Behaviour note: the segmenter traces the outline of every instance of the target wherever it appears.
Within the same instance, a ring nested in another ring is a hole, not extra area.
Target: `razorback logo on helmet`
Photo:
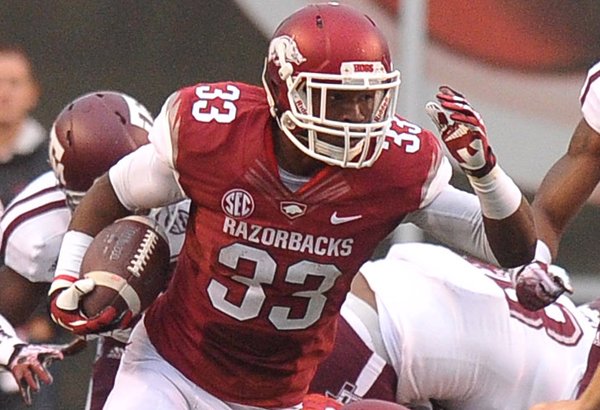
[[[300,203],[292,201],[282,201],[280,204],[280,211],[290,219],[295,219],[305,214],[307,207],[305,204]]]
[[[229,216],[233,218],[245,218],[251,215],[254,210],[254,201],[251,195],[246,191],[242,189],[232,189],[225,193],[222,199],[221,204],[223,211]]]
[[[294,63],[298,65],[306,61],[306,58],[301,54],[295,41],[295,40],[288,36],[284,35],[273,39],[270,43],[269,47],[268,56],[269,61],[273,61],[275,65],[280,67],[282,66],[281,57],[284,57],[285,61],[284,62]]]

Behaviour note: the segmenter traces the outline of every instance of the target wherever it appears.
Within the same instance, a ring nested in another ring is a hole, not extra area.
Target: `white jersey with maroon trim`
[[[581,91],[580,95],[580,99],[582,114],[586,121],[596,132],[600,133],[600,62],[597,62],[588,72],[588,74]]]
[[[536,402],[573,398],[583,374],[597,324],[591,323],[565,296],[539,312],[529,312],[518,304],[508,276],[504,271],[466,259],[443,247],[425,244],[403,244],[393,246],[385,259],[367,263],[361,270],[376,295],[380,326],[387,351],[398,376],[397,399],[400,404],[435,399],[443,408],[464,410],[525,409]]]
[[[4,214],[0,220],[0,234],[1,252],[4,256],[4,264],[31,282],[52,282],[55,266],[63,236],[67,229],[71,216],[71,211],[66,205],[64,192],[60,188],[57,180],[52,172],[47,172],[34,180],[8,204]]]
[[[7,207],[0,220],[0,236],[1,252],[4,256],[4,264],[31,282],[52,282],[55,266],[63,236],[66,232],[72,215],[66,204],[65,195],[59,186],[53,172],[47,172],[30,183]],[[171,260],[174,261],[178,255],[182,245],[189,212],[189,201],[185,200],[167,207],[153,210],[151,214],[164,228],[168,236],[171,249]]]

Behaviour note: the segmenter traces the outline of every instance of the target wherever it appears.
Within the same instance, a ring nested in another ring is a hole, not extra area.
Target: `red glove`
[[[69,275],[63,275],[55,278],[49,291],[50,297],[50,314],[53,321],[77,335],[87,335],[92,334],[96,335],[105,332],[109,332],[116,329],[123,329],[127,327],[131,321],[133,312],[129,311],[119,314],[115,308],[111,306],[107,307],[94,317],[89,318],[81,311],[80,302],[83,296],[91,292],[95,286],[95,282],[89,278],[77,280]]]
[[[554,265],[549,265],[542,262],[534,261],[518,270],[513,281],[515,288],[518,301],[522,306],[531,311],[535,311],[543,308],[551,304],[561,295],[565,292],[573,293],[573,289],[570,283],[570,279],[564,270]]]
[[[479,113],[472,108],[463,95],[447,86],[441,86],[436,97],[440,103],[430,102],[426,104],[425,110],[439,130],[442,139],[451,155],[458,163],[465,173],[474,177],[480,178],[488,174],[496,164],[496,158],[489,144],[484,123]]]

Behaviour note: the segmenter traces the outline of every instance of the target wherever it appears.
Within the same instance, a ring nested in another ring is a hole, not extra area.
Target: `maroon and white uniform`
[[[62,239],[71,218],[71,210],[66,206],[65,194],[61,189],[54,173],[50,171],[43,174],[34,180],[7,205],[5,212],[0,220],[0,239],[1,247],[0,252],[4,257],[4,264],[31,282],[52,282],[54,274],[55,265],[59,252]]]
[[[52,282],[62,239],[67,230],[72,214],[66,203],[66,198],[53,172],[49,171],[30,183],[7,207],[0,220],[0,234],[1,252],[4,256],[4,264],[31,282]],[[93,391],[88,404],[93,409],[101,409],[111,388],[120,358],[118,354],[124,349],[125,340],[115,340],[111,338],[100,338],[98,350],[99,354],[94,365]],[[184,201],[165,208],[152,210],[151,214],[163,227],[169,238],[172,261],[176,259],[182,246],[188,215],[189,201]],[[3,341],[0,337],[0,352]],[[37,305],[37,299],[30,302]]]
[[[139,338],[149,337],[152,347],[132,336],[131,357],[142,357],[135,353],[138,343],[148,350],[152,348],[188,381],[226,402],[265,407],[287,407],[301,402],[317,365],[332,348],[339,309],[354,275],[380,242],[402,221],[412,221],[450,244],[493,261],[485,236],[477,197],[448,186],[451,170],[434,135],[398,117],[393,122],[382,155],[372,167],[356,170],[327,166],[294,192],[286,187],[274,155],[272,121],[264,89],[242,83],[228,82],[190,86],[172,95],[164,105],[149,136],[152,143],[127,156],[110,170],[110,179],[121,202],[130,209],[153,206],[188,196],[192,203],[186,241],[169,288],[147,312]],[[128,361],[128,346],[117,382],[106,408],[135,407],[137,399],[155,404],[161,387],[135,395],[129,383],[144,377],[136,360]]]
[[[580,97],[582,116],[590,127],[600,134],[600,61],[590,69],[581,91]],[[581,394],[590,382],[593,375],[600,362],[600,329],[599,327],[597,336],[590,351],[588,367],[579,392]]]
[[[345,399],[356,397],[371,397],[389,400],[389,391],[395,393],[395,401],[417,408],[433,400],[445,410],[501,410],[526,409],[539,402],[574,398],[585,369],[587,356],[598,322],[598,312],[577,309],[567,297],[562,296],[553,304],[537,312],[527,311],[518,304],[508,273],[488,265],[468,260],[443,247],[423,243],[393,245],[385,259],[367,263],[360,269],[375,294],[378,315],[368,316],[363,307],[348,299],[342,307],[342,321],[355,332],[338,337],[333,354],[319,369],[311,390],[323,392]],[[362,351],[350,344],[357,336],[363,341]],[[395,379],[386,373],[389,365],[395,370]],[[383,342],[383,350],[377,342],[378,336]],[[363,366],[356,366],[362,354]]]

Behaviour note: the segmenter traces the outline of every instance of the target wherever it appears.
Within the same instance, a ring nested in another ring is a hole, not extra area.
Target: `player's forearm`
[[[44,298],[49,285],[45,282],[40,282],[34,283],[25,278],[6,265],[0,268],[0,315],[3,315],[8,321],[16,326],[23,324],[31,315],[40,301]]]
[[[535,253],[536,240],[535,231],[531,210],[524,197],[521,206],[509,217],[498,220],[483,217],[487,239],[492,250],[498,262],[501,266],[510,268],[526,264],[532,261]]]
[[[495,256],[501,266],[509,268],[529,263],[534,257],[536,238],[535,227],[531,207],[511,178],[497,165],[494,169],[483,177],[479,178],[469,176],[469,180],[479,200],[485,228],[486,237]]]
[[[86,250],[93,239],[102,229],[118,219],[131,213],[118,201],[107,174],[97,180],[83,198],[75,210],[68,230],[64,236],[57,262],[54,279],[48,293],[50,297],[58,290],[69,286],[73,281],[78,279],[81,264]]]
[[[131,213],[121,204],[116,195],[107,174],[98,179],[86,194],[74,212],[71,222],[69,226],[69,230],[78,231],[93,237],[106,226],[114,221]]]
[[[558,160],[549,170],[543,180],[536,194],[532,204],[537,231],[539,236],[549,247],[554,257],[556,256],[561,238],[568,225],[578,213],[600,181],[600,135],[582,119],[573,134],[567,153]]]
[[[600,410],[600,367],[596,369],[593,377],[588,386],[578,401],[580,402],[581,408],[583,410]]]
[[[593,174],[591,169],[587,165],[582,168],[580,161],[567,155],[555,163],[546,175],[536,194],[532,205],[539,238],[548,245],[555,258],[557,254],[560,240],[570,221],[574,218],[594,189]],[[589,169],[589,178],[581,175],[586,172],[583,168]]]

